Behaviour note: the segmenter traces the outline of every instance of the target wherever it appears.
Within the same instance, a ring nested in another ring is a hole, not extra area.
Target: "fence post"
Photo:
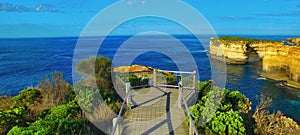
[[[193,132],[192,123],[193,125],[192,121],[193,122],[190,117],[189,130],[189,135],[193,135],[194,134]]]
[[[178,107],[181,108],[183,103],[183,98],[182,100],[183,94],[183,89],[182,82],[181,80],[178,84],[179,88],[178,102]]]
[[[153,85],[156,86],[157,86],[157,69],[154,68],[153,71]]]
[[[113,122],[112,120],[113,124],[113,129],[116,125],[117,126],[115,132],[111,134],[116,135],[121,135],[120,126],[120,121],[117,123],[118,118],[113,118]]]
[[[125,86],[126,84],[126,94],[124,95],[128,94],[128,95],[125,100],[126,100],[126,103],[129,108],[129,94],[131,87],[130,83],[126,83]]]
[[[197,79],[196,75],[197,73],[195,69],[193,72],[193,88],[195,91],[197,83]]]

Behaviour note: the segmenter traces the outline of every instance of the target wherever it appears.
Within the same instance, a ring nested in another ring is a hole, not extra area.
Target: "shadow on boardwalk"
[[[188,134],[188,128],[185,124],[186,116],[184,110],[178,104],[178,97],[179,93],[177,88],[153,87],[149,87],[147,88],[135,89],[131,91],[130,97],[129,101],[133,109],[127,111],[126,115],[124,116],[126,119],[126,123],[124,126],[123,134],[134,134],[138,135],[143,134],[176,134],[183,135]],[[183,95],[187,95],[189,92],[189,90],[185,90]]]

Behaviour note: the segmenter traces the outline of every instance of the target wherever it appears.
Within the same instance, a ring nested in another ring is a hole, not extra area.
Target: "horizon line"
[[[82,36],[84,37],[78,36],[50,36],[32,37],[0,37],[0,39],[43,39],[60,38],[95,38],[112,37],[127,37],[134,36],[136,35],[127,34],[129,35],[126,34],[122,35],[113,35],[103,36],[105,35],[97,36]],[[217,34],[217,36],[285,36],[300,37],[300,35],[281,34]],[[216,36],[213,34],[170,34],[168,35],[177,36]],[[158,34],[156,35],[138,35],[141,36],[162,36]]]

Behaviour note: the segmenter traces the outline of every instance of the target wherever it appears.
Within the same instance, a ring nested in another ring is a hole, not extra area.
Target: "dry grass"
[[[32,103],[29,107],[29,115],[31,115],[33,117],[38,114],[40,114],[43,110],[52,108],[53,107],[66,103],[69,95],[70,97],[72,90],[72,88],[70,84],[66,82],[63,78],[63,74],[58,72],[54,72],[51,78],[49,77],[45,77],[38,85],[36,89],[40,90],[41,92],[41,98],[36,99],[33,104]]]
[[[6,110],[6,109],[10,107],[13,103],[10,99],[12,99],[7,95],[3,95],[5,96],[0,96],[0,109]]]

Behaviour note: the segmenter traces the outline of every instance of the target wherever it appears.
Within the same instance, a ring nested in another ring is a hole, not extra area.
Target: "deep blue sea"
[[[72,83],[72,65],[74,50],[78,41],[78,37],[69,37],[65,38],[29,38],[7,39],[0,39],[0,95],[6,94],[14,96],[21,90],[30,86],[36,86],[41,79],[55,71],[63,72],[67,81]],[[247,96],[253,103],[253,108],[258,104],[257,96],[264,95],[273,99],[272,109],[279,110],[300,122],[300,90],[278,86],[279,82],[269,80],[259,77],[259,73],[261,65],[257,62],[246,65],[227,65],[227,79],[226,87],[235,90],[239,90]],[[186,35],[177,35],[173,36],[184,45],[191,53],[197,64],[200,77],[200,80],[206,80],[210,79],[211,70],[207,51],[205,47],[209,47],[209,42],[210,36],[198,36],[201,40],[201,44],[194,36]],[[131,64],[139,64],[167,70],[178,70],[177,66],[171,58],[159,52],[151,51],[140,55],[131,62]],[[169,46],[175,42],[160,36],[144,36],[134,40],[133,45],[138,46],[136,50],[132,49],[122,50],[129,57],[133,52],[142,50],[147,47],[150,43],[163,43],[168,44],[168,48],[164,48],[171,53],[175,53],[180,59],[176,63],[183,64],[189,66],[184,57],[181,58],[181,50],[175,47]],[[116,52],[120,47],[131,36],[113,36],[106,37],[99,50],[97,55],[102,55],[113,59]],[[260,35],[256,36],[242,35],[237,36],[276,40],[283,40],[292,36],[266,36]],[[87,44],[85,48],[78,51],[84,53],[89,53],[94,47],[89,48],[88,44],[92,44],[94,40],[100,39],[98,38],[89,37],[84,39]],[[122,61],[126,63],[128,57],[122,57]],[[116,67],[122,65],[122,63],[114,63]],[[74,61],[79,61],[79,59],[74,59]],[[213,62],[218,63],[218,61]]]

